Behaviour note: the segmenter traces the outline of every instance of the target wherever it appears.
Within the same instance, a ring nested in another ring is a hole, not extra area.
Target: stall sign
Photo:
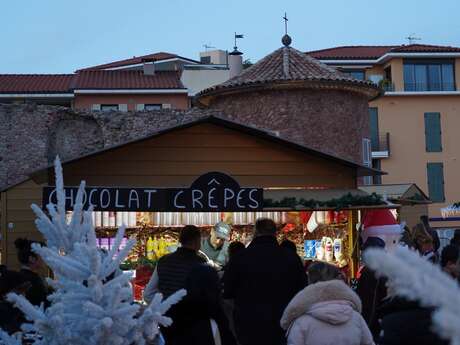
[[[237,181],[230,176],[219,172],[211,172],[198,177],[189,188],[164,188],[146,187],[142,188],[110,187],[86,187],[83,197],[85,210],[92,205],[95,211],[139,211],[172,212],[217,212],[226,211],[230,212],[263,210],[263,189],[259,188],[241,187]],[[43,207],[50,203],[57,204],[56,187],[44,187],[43,194]],[[66,210],[72,210],[77,196],[78,187],[65,187],[66,201]]]

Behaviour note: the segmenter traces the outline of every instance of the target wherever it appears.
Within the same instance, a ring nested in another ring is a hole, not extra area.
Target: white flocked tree
[[[51,304],[47,309],[31,305],[24,297],[12,293],[7,296],[8,301],[15,304],[25,315],[28,322],[22,325],[23,332],[31,332],[39,335],[32,343],[38,345],[100,345],[104,344],[116,345],[145,344],[155,338],[159,332],[159,325],[169,326],[173,321],[164,315],[169,308],[181,300],[186,294],[185,290],[180,290],[165,300],[159,293],[142,312],[139,305],[133,303],[133,294],[129,284],[130,276],[125,274],[115,274],[114,279],[107,279],[117,271],[120,264],[126,257],[135,244],[135,240],[129,240],[124,248],[119,250],[125,231],[124,225],[119,228],[112,249],[106,254],[98,249],[95,230],[92,222],[91,209],[83,210],[85,181],[81,182],[70,222],[66,223],[65,196],[61,162],[56,157],[55,166],[57,205],[47,204],[48,216],[36,205],[31,206],[37,216],[36,225],[46,240],[46,246],[33,245],[33,249],[54,272],[54,280],[47,279],[55,291],[48,298]],[[11,345],[20,345],[22,334],[11,336],[0,330],[0,344]]]
[[[441,336],[450,341],[450,345],[460,345],[460,289],[458,283],[441,270],[439,266],[435,265],[419,256],[417,252],[408,249],[403,247],[397,247],[394,252],[388,252],[378,249],[368,249],[364,255],[365,263],[379,275],[387,277],[389,286],[391,291],[398,295],[413,301],[419,301],[422,306],[435,308],[433,315],[433,320],[434,330]]]

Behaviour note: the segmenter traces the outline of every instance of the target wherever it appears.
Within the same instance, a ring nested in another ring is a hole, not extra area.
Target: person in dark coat
[[[304,288],[307,283],[307,278],[298,256],[290,250],[280,247],[275,236],[277,228],[274,222],[269,219],[260,219],[256,221],[254,238],[247,248],[230,261],[224,275],[224,298],[234,300],[234,318],[237,340],[240,345],[279,345],[286,344],[285,334],[280,325],[280,320],[284,310],[294,295]]]
[[[401,297],[394,297],[384,301],[378,311],[378,315],[381,320],[382,333],[377,343],[380,345],[448,345],[449,343],[438,336],[432,329],[432,315],[433,309],[421,307],[419,302],[409,301]]]
[[[454,279],[458,281],[460,278],[460,250],[458,246],[452,245],[448,245],[443,248],[441,255],[441,264],[442,270],[448,274]]]
[[[187,277],[193,268],[206,262],[203,258],[198,255],[201,245],[201,234],[199,229],[195,226],[191,225],[187,225],[181,231],[179,239],[181,246],[173,253],[163,256],[158,262],[151,278],[144,291],[144,299],[148,304],[152,301],[156,293],[162,293],[164,298],[168,297],[179,290],[185,288]],[[168,345],[173,343],[174,339],[177,334],[169,327],[162,327],[161,331]],[[174,322],[176,317],[178,308],[182,302],[171,307],[167,314]]]
[[[420,220],[425,229],[432,238],[433,240],[433,250],[437,255],[441,244],[439,236],[437,231],[432,228],[429,223],[429,219],[427,215],[421,215]]]
[[[236,341],[229,327],[228,321],[222,308],[221,292],[219,278],[216,270],[208,265],[199,265],[192,269],[187,278],[185,286],[187,294],[183,301],[179,303],[175,313],[174,322],[169,328],[169,332],[174,334],[174,337],[167,342],[168,345],[216,345],[219,338],[222,345],[236,345]]]
[[[373,270],[364,265],[360,272],[360,277],[358,281],[356,292],[362,300],[362,315],[375,339],[378,337],[380,330],[377,314],[377,310],[386,296],[387,295],[386,282],[386,278],[378,278]],[[363,252],[369,248],[385,248],[385,243],[381,238],[375,237],[369,237],[364,244],[362,250]]]

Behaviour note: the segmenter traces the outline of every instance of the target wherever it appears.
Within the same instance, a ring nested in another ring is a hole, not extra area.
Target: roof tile
[[[158,61],[176,58],[179,58],[187,60],[198,63],[197,61],[179,56],[175,54],[164,52],[157,52],[159,53],[154,53],[127,59],[116,61],[109,63],[93,66],[78,70],[77,72],[81,71],[92,70],[97,70],[113,68],[134,65],[142,63],[144,59],[152,59]]]
[[[409,45],[376,46],[342,46],[307,52],[307,54],[315,58],[323,60],[352,60],[377,59],[386,54],[392,52],[434,52],[432,53],[441,52],[460,52],[460,47],[443,46],[420,44],[411,44]]]
[[[282,81],[334,81],[354,83],[374,87],[376,86],[369,82],[355,79],[349,75],[343,73],[334,68],[322,63],[318,60],[291,47],[282,47],[263,58],[237,76],[223,83],[203,91],[198,96],[204,96],[209,92],[213,92],[217,90],[249,85]]]
[[[36,74],[7,74],[3,75],[0,75],[0,93],[64,93],[69,92],[69,86],[75,75],[71,74],[40,75]]]

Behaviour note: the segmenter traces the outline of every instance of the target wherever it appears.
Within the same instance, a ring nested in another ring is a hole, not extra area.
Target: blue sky
[[[69,73],[79,68],[160,51],[166,51],[192,58],[197,58],[205,43],[223,49],[231,49],[233,45],[232,39],[234,31],[246,35],[239,45],[246,57],[255,61],[280,46],[280,39],[284,30],[282,16],[286,10],[289,18],[289,30],[295,48],[305,51],[340,45],[366,45],[400,44],[407,42],[404,38],[413,33],[422,38],[422,43],[460,46],[459,0],[391,0],[379,1],[349,0],[324,0],[320,1],[298,0],[229,0],[225,1],[139,0],[28,0],[4,1],[0,6],[0,73]]]

